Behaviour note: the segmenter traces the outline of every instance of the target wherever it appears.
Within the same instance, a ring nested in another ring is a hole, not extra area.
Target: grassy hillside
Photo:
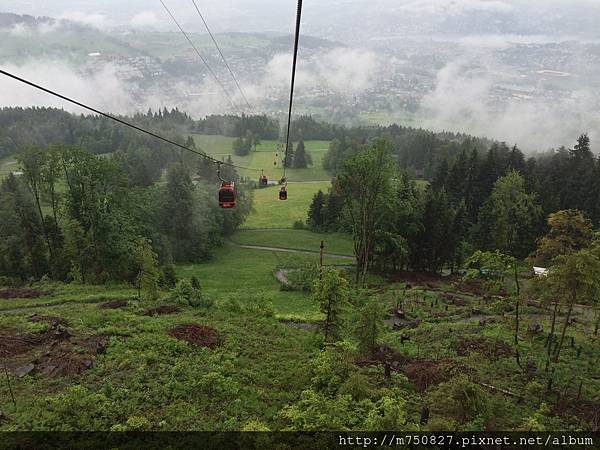
[[[36,307],[0,314],[0,347],[13,353],[2,361],[7,365],[17,406],[12,405],[6,383],[0,384],[4,420],[0,424],[0,430],[237,430],[256,422],[275,430],[290,427],[290,416],[283,412],[287,406],[297,404],[303,390],[320,389],[314,380],[331,379],[315,361],[322,348],[321,334],[277,321],[282,318],[317,319],[321,315],[307,294],[280,292],[271,273],[277,255],[227,247],[211,263],[177,268],[180,275],[200,275],[205,294],[218,302],[210,309],[183,307],[164,316],[152,317],[145,312],[158,304],[135,301],[134,289],[116,286],[103,287],[103,297],[90,304],[80,286],[43,285],[38,288],[56,291],[35,301],[41,304],[71,294],[72,302],[52,307]],[[375,400],[393,390],[401,393],[401,413],[410,424],[418,423],[423,404],[430,405],[429,424],[422,429],[516,429],[539,423],[549,430],[593,429],[600,383],[595,365],[586,363],[598,359],[598,348],[589,330],[591,311],[575,311],[576,322],[569,328],[569,342],[551,374],[543,372],[546,359],[545,334],[528,333],[525,325],[534,322],[549,330],[550,312],[537,306],[523,305],[521,312],[520,354],[522,368],[517,365],[513,345],[514,319],[504,298],[484,300],[460,286],[435,277],[419,279],[412,277],[408,291],[403,283],[379,282],[378,291],[387,311],[401,300],[405,320],[389,314],[379,339],[385,356],[392,365],[392,377],[385,378],[382,364],[350,364],[351,370],[339,374],[335,384],[343,392],[355,385],[362,390],[349,390],[353,400],[340,410],[327,410],[326,417],[350,424],[366,392]],[[191,324],[217,334],[218,339],[210,349],[188,343],[173,335],[175,327]],[[111,310],[97,303],[108,299],[125,299],[128,303]],[[33,373],[19,377],[13,375],[31,361],[35,361]],[[22,308],[33,300],[11,299],[0,302]],[[27,335],[32,348],[14,346]],[[553,389],[546,391],[547,377],[552,376]],[[271,317],[271,302],[277,317]],[[59,333],[67,329],[69,338]],[[323,422],[321,428],[334,426]],[[461,393],[468,389],[468,399]]]
[[[254,210],[250,215],[244,224],[242,228],[291,228],[295,221],[306,222],[307,216],[307,211],[314,194],[320,189],[326,192],[330,185],[330,182],[317,182],[313,183],[292,183],[288,184],[288,201],[280,201],[278,198],[279,187],[275,186],[254,191]]]
[[[234,138],[206,135],[194,135],[194,140],[200,148],[215,157],[225,158],[230,154],[236,164],[252,168],[263,169],[268,178],[274,181],[280,179],[282,175],[282,164],[283,156],[280,152],[278,158],[275,158],[278,141],[265,140],[248,156],[240,157],[233,154],[232,147]],[[323,181],[331,179],[331,175],[322,168],[322,159],[329,146],[329,141],[305,141],[306,151],[311,154],[313,165],[306,169],[288,169],[287,176],[289,181]],[[257,178],[261,173],[241,169],[239,174],[253,178]],[[278,165],[273,165],[276,160]]]
[[[320,242],[324,241],[326,253],[353,256],[353,243],[350,235],[339,233],[316,233],[306,230],[242,230],[237,232],[231,239],[234,243],[245,245],[253,245],[269,247],[276,247],[302,250],[318,252],[320,248]]]
[[[77,27],[72,29],[59,27],[52,31],[44,33],[36,32],[27,29],[22,32],[17,32],[13,30],[0,30],[0,40],[2,44],[0,48],[0,59],[14,63],[24,62],[34,57],[43,57],[45,61],[54,59],[61,60],[66,59],[70,62],[80,64],[89,60],[88,54],[95,52],[126,57],[135,56],[143,56],[126,42],[118,37],[109,35],[93,28]]]
[[[212,260],[205,264],[181,265],[177,267],[177,273],[182,277],[188,277],[196,276],[201,280],[204,292],[220,301],[225,301],[233,299],[243,304],[253,301],[253,296],[261,296],[273,303],[275,314],[282,318],[292,318],[300,320],[316,320],[322,317],[316,304],[311,301],[304,293],[280,291],[280,285],[274,276],[274,271],[276,267],[291,258],[304,261],[318,261],[317,256],[297,255],[239,248],[232,245],[226,245],[217,252]],[[347,265],[349,261],[326,258],[325,264]]]
[[[131,303],[120,309],[104,309],[95,304],[71,304],[50,309],[36,309],[36,313],[60,316],[72,337],[68,340],[56,340],[38,360],[39,364],[53,365],[55,375],[49,377],[43,373],[12,379],[12,388],[18,406],[11,404],[5,382],[0,385],[3,415],[0,430],[172,430],[239,430],[251,419],[271,423],[279,410],[292,401],[308,379],[305,367],[317,352],[310,332],[285,326],[259,312],[243,312],[232,309],[214,309],[207,313],[188,308],[178,313],[156,317],[144,315],[146,309],[154,305]],[[215,330],[219,337],[219,346],[214,349],[198,347],[170,335],[171,329],[180,324],[193,324]],[[0,316],[1,332],[29,333],[52,329],[46,324],[28,322],[29,313]],[[9,361],[10,372],[31,356],[27,353]],[[34,352],[47,348],[47,344],[40,344]]]

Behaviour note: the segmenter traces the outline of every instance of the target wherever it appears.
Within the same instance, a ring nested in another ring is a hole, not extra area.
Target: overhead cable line
[[[183,29],[163,0],[159,0],[168,14],[192,47],[193,49],[204,64],[212,76],[216,81],[219,85],[225,94],[232,106],[235,108],[236,106],[226,88],[221,81],[217,76],[210,66],[206,60],[201,54],[196,46],[189,36]]]
[[[223,165],[239,169],[261,172],[262,169],[252,168],[225,162],[214,158],[201,151],[196,150],[169,139],[131,123],[70,98],[59,93],[34,83],[4,70],[0,69],[1,74],[42,91],[95,113],[145,134],[189,152],[193,153],[202,157],[219,165]]]
[[[292,113],[294,93],[295,82],[298,50],[300,31],[302,8],[302,0],[298,0],[295,36],[292,68],[291,87],[290,91],[289,108],[288,119],[287,123],[286,144],[283,168],[283,180],[285,180],[286,171],[288,163],[288,156],[290,140],[290,130]]]
[[[225,65],[236,85],[242,97],[248,108],[252,108],[237,79],[229,65],[222,51],[206,21],[197,4],[195,0],[191,0],[194,6],[214,44],[220,55]]]

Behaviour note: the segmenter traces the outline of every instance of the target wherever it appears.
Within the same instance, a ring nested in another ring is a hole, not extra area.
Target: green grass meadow
[[[325,247],[324,252],[338,255],[353,256],[353,244],[351,236],[340,233],[315,233],[308,230],[292,230],[241,230],[234,234],[231,239],[234,243],[244,245],[253,245],[269,247],[275,247],[311,251],[318,252],[320,248],[320,242],[324,241]]]
[[[287,189],[289,198],[285,201],[280,201],[278,197],[279,187],[275,186],[255,190],[253,208],[254,209],[242,227],[246,229],[281,228],[291,228],[295,221],[299,221],[306,222],[308,208],[315,193],[319,190],[327,192],[331,182],[313,183],[289,183]]]
[[[235,164],[263,170],[268,179],[274,181],[279,180],[283,174],[282,161],[284,156],[281,152],[275,157],[278,141],[268,140],[263,141],[260,145],[247,156],[242,157],[234,155],[232,149],[234,138],[210,135],[193,135],[196,145],[207,153],[217,158],[226,158],[231,155]],[[288,169],[286,174],[289,181],[323,181],[331,179],[331,175],[322,168],[322,160],[329,146],[329,141],[305,141],[306,150],[311,156],[313,160],[313,165],[306,169]],[[240,175],[258,179],[259,172],[252,170],[239,169]]]
[[[234,299],[242,304],[252,303],[258,296],[272,302],[276,316],[280,318],[311,321],[318,320],[322,318],[317,306],[307,293],[282,291],[280,283],[276,280],[274,273],[277,266],[291,259],[318,262],[318,255],[296,255],[258,250],[239,248],[232,245],[225,245],[217,252],[212,260],[204,264],[178,265],[176,268],[178,276],[189,278],[196,276],[200,279],[204,292],[222,302],[230,299]],[[328,265],[348,265],[348,261],[343,259],[325,258],[324,263]]]

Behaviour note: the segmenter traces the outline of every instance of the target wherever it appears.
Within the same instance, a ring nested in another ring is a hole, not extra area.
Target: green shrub
[[[310,261],[291,258],[278,265],[277,270],[284,270],[288,283],[286,284],[282,284],[282,290],[292,291],[311,292],[314,286],[314,281],[319,275],[319,266],[315,263]]]
[[[0,276],[0,287],[15,287],[20,285],[22,283],[16,278],[5,276]]]
[[[354,363],[356,352],[355,348],[348,342],[343,341],[327,347],[315,358],[312,367],[313,376],[311,380],[312,384],[317,391],[332,395],[336,393],[340,387],[351,375],[357,371],[357,367]]]
[[[258,420],[253,419],[246,422],[246,424],[242,427],[241,431],[244,432],[266,432],[271,431],[267,425],[262,422]]]
[[[172,289],[176,287],[178,281],[174,266],[171,264],[161,267],[159,283],[161,287]]]
[[[392,430],[408,430],[407,423],[407,419],[406,402],[402,399],[384,396],[376,403],[375,407],[368,414],[365,420],[364,426],[369,431]]]
[[[527,397],[535,401],[543,398],[545,387],[543,384],[536,380],[532,380],[526,385],[525,390]]]
[[[171,292],[171,299],[180,304],[186,306],[205,308],[209,308],[213,306],[214,302],[213,300],[203,295],[201,289],[198,287],[194,287],[194,284],[199,287],[199,282],[192,283],[192,281],[186,279],[182,279],[177,284],[175,288]]]
[[[252,314],[264,317],[274,317],[275,312],[272,299],[263,294],[261,295],[257,295],[253,297],[243,304],[243,310]]]
[[[42,412],[41,417],[36,418],[42,428],[57,431],[81,431],[104,430],[109,429],[119,411],[113,401],[102,394],[91,391],[83,386],[75,385],[53,397],[47,397],[44,406],[36,410]]]
[[[303,230],[307,228],[306,224],[304,222],[300,220],[296,220],[293,224],[293,229],[296,230]]]
[[[136,416],[132,416],[127,419],[126,424],[119,424],[113,425],[109,430],[113,432],[136,431],[149,431],[151,426],[149,421],[144,417]]]
[[[481,387],[469,381],[467,377],[462,374],[448,381],[440,384],[428,396],[429,403],[433,411],[456,421],[462,424],[473,420],[478,416],[487,416],[489,413],[489,402],[488,397]]]

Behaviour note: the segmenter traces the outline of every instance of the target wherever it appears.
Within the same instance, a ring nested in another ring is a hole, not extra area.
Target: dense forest
[[[0,213],[2,217],[0,231],[0,275],[16,279],[40,278],[45,275],[57,280],[75,280],[83,282],[136,281],[147,258],[156,259],[164,271],[170,272],[172,263],[201,261],[210,257],[214,248],[220,245],[221,236],[230,234],[243,222],[251,207],[251,197],[240,184],[238,195],[245,200],[239,208],[229,211],[219,210],[214,193],[218,182],[215,164],[200,157],[169,148],[154,139],[132,132],[105,119],[70,115],[61,111],[41,109],[3,111],[2,127],[5,131],[3,153],[15,153],[23,176],[8,175],[0,185]],[[135,123],[149,128],[160,122],[159,129],[169,129],[174,140],[195,149],[194,141],[172,130],[183,130],[189,118],[175,110],[133,117]],[[231,166],[223,166],[223,175],[234,181],[239,178]]]
[[[550,214],[563,210],[577,210],[583,213],[594,227],[600,226],[600,160],[590,151],[590,139],[583,134],[572,149],[563,148],[528,159],[516,146],[511,148],[502,143],[493,143],[487,151],[481,151],[468,140],[463,142],[454,156],[436,155],[440,160],[427,188],[419,188],[393,159],[395,148],[389,140],[378,141],[376,148],[384,148],[375,159],[360,161],[368,154],[370,146],[353,139],[333,140],[323,163],[337,174],[328,193],[318,192],[314,197],[308,215],[308,224],[313,230],[348,231],[354,229],[352,214],[348,214],[355,195],[377,195],[381,204],[369,200],[369,205],[377,205],[380,209],[372,212],[377,221],[369,224],[368,233],[375,238],[367,250],[368,265],[438,272],[445,268],[456,269],[476,250],[500,251],[520,259],[530,256],[535,249],[538,239],[548,231],[547,219]],[[369,182],[372,186],[367,190],[365,180],[378,180]]]
[[[123,150],[152,152],[153,157],[144,163],[151,164],[157,158],[159,165],[172,151],[169,145],[122,127],[105,118],[70,114],[64,111],[50,108],[2,108],[0,112],[0,157],[16,153],[19,148],[30,145],[44,146],[54,143],[77,144],[98,155]],[[490,146],[489,140],[449,132],[439,133],[395,125],[388,126],[348,127],[317,121],[310,116],[300,116],[292,121],[290,136],[292,141],[309,140],[338,140],[341,147],[332,149],[325,162],[325,168],[335,172],[336,164],[343,159],[345,150],[354,143],[363,143],[378,138],[386,138],[394,143],[394,151],[401,165],[413,174],[430,178],[441,162],[458,154],[462,150],[476,148],[481,151]],[[246,154],[253,145],[261,140],[282,140],[285,133],[277,119],[262,115],[255,116],[211,115],[199,120],[194,120],[186,114],[176,109],[169,111],[165,109],[155,112],[149,111],[145,114],[137,114],[130,119],[132,123],[152,130],[181,143],[185,143],[184,135],[192,133],[221,135],[243,139],[241,153]]]

